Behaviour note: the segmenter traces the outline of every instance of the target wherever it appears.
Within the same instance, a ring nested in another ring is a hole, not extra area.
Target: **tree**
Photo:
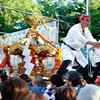
[[[40,10],[42,14],[42,15],[55,18],[58,19],[59,19],[59,35],[60,37],[58,38],[65,37],[67,33],[67,32],[72,25],[78,22],[78,18],[77,17],[82,13],[86,12],[85,9],[85,3],[79,3],[79,1],[76,5],[76,2],[68,2],[66,5],[65,0],[48,0],[50,1],[46,0],[42,0],[42,3],[41,0],[38,0],[38,4],[42,6]]]
[[[9,7],[7,8],[0,8],[0,30],[2,32],[12,32],[24,29],[29,27],[27,23],[25,22],[24,17],[26,15],[30,16],[26,13],[22,13],[21,11],[24,11],[32,13],[36,12],[39,13],[41,12],[38,10],[39,7],[37,3],[32,3],[32,0],[0,0],[0,7],[2,6],[3,7]],[[8,8],[13,8],[13,10],[12,10]]]
[[[97,1],[93,0],[91,2],[91,13],[90,11],[91,19],[91,29],[90,27],[92,34],[93,32],[93,36],[98,39],[100,39],[98,35],[100,35],[100,0]]]
[[[30,27],[25,21],[24,18],[25,15],[29,15],[27,16],[31,17],[33,16],[29,14],[16,11],[17,10],[25,11],[28,12],[32,13],[37,12],[37,13],[42,15],[45,16],[59,20],[59,32],[60,38],[63,37],[65,37],[68,31],[71,26],[78,22],[78,16],[82,14],[86,14],[86,0],[83,0],[83,2],[79,2],[79,0],[72,0],[66,3],[66,0],[37,0],[37,2],[32,3],[32,0],[0,0],[0,5],[12,8],[16,9],[15,10],[11,10],[3,8],[0,8],[0,31],[5,32],[13,32],[15,31],[24,29]],[[99,34],[100,24],[100,0],[97,1],[93,0],[92,0],[90,4],[91,12],[90,11],[91,21],[91,31],[96,38],[96,34]]]

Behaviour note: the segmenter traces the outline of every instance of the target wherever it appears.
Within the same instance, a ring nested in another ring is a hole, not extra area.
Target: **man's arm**
[[[96,47],[100,47],[100,42],[93,42],[89,41],[85,44],[93,45],[92,46]]]

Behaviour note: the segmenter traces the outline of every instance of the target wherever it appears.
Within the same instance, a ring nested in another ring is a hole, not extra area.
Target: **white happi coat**
[[[80,22],[79,24],[77,24],[73,26],[72,25],[72,29],[71,27],[67,35],[64,40],[64,42],[70,46],[70,47],[68,47],[68,46],[62,43],[61,48],[62,50],[63,60],[71,60],[72,61],[70,65],[68,66],[72,67],[74,62],[76,56],[76,58],[79,64],[83,67],[85,67],[88,63],[88,59],[85,58],[80,49],[84,47],[87,41],[91,41],[95,42],[96,41],[93,37],[89,30],[87,29],[89,28],[85,28],[84,33],[83,33]],[[75,51],[70,48],[71,47],[77,50]],[[100,62],[100,59],[99,60]]]

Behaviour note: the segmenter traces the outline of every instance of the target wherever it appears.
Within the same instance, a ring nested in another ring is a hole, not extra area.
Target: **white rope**
[[[33,13],[28,12],[17,9],[12,8],[0,5],[0,8],[2,8],[15,11],[27,14],[32,15],[33,15]],[[54,18],[49,18],[55,21],[66,23],[68,23],[63,20],[56,19]],[[43,16],[41,17],[45,17],[47,16]]]
[[[0,8],[3,8],[15,11],[28,14],[32,15],[32,13],[24,11],[18,9],[10,8],[5,6],[1,6],[0,4]]]

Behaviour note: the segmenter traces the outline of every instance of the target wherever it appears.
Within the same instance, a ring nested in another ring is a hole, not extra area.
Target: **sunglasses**
[[[84,19],[82,20],[89,21],[90,21],[90,19]]]

